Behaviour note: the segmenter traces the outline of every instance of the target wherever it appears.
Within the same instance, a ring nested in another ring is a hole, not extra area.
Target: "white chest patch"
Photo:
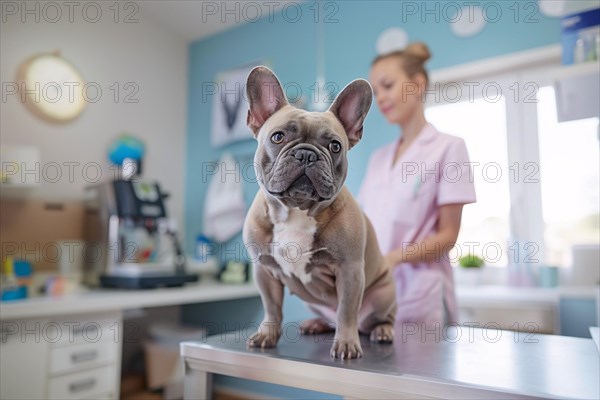
[[[316,250],[312,250],[316,225],[316,219],[307,215],[307,211],[303,211],[296,209],[291,209],[285,222],[275,224],[273,235],[273,257],[288,277],[295,276],[303,283],[306,284],[312,280],[311,275],[307,273],[305,269],[312,255]]]

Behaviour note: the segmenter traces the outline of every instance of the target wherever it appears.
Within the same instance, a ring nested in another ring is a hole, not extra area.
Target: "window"
[[[426,118],[441,132],[464,138],[473,167],[474,183],[478,202],[464,206],[461,228],[455,249],[451,253],[453,264],[457,264],[458,256],[467,254],[470,249],[477,255],[484,258],[487,265],[507,266],[507,244],[509,236],[509,219],[510,203],[508,169],[506,113],[506,100],[504,96],[498,99],[480,98],[429,107],[426,111]]]
[[[600,199],[599,118],[594,118],[558,123],[556,113],[555,95],[552,83],[556,76],[565,72],[560,65],[560,47],[554,49],[534,50],[517,56],[508,56],[434,72],[431,81],[435,83],[435,90],[428,92],[426,116],[440,131],[461,137],[465,140],[474,169],[477,203],[465,206],[457,244],[464,255],[469,241],[481,244],[475,254],[482,256],[488,265],[513,266],[521,275],[518,282],[529,282],[537,265],[571,266],[571,249],[575,244],[600,244],[599,209]],[[497,88],[503,95],[494,97],[486,88]],[[499,168],[502,175],[498,177],[493,173]],[[495,249],[501,249],[501,255],[496,255]]]
[[[598,118],[592,118],[558,123],[557,120],[554,89],[550,86],[541,87],[537,95],[538,135],[540,154],[540,174],[541,184],[545,258],[545,263],[562,266],[571,266],[571,247],[576,244],[597,244],[600,237],[599,216],[600,201],[599,190],[600,172]]]

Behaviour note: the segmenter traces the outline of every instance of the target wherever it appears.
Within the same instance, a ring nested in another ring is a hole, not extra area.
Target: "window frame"
[[[509,265],[526,263],[533,267],[544,264],[544,227],[540,170],[540,155],[538,135],[537,104],[537,97],[530,97],[533,92],[537,93],[540,87],[553,84],[553,79],[561,65],[561,51],[560,44],[501,56],[440,70],[432,71],[430,80],[433,84],[426,99],[425,108],[455,102],[443,101],[443,96],[434,90],[449,84],[463,85],[469,82],[480,82],[489,81],[497,83],[506,97],[507,160],[509,179],[510,210],[509,219],[509,231],[512,236],[508,240],[513,253],[509,255]],[[532,179],[525,179],[525,175],[533,165],[527,163],[533,163],[536,172]]]

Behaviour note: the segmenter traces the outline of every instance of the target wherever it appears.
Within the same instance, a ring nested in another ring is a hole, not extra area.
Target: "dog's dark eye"
[[[335,140],[331,142],[329,146],[330,151],[334,153],[339,153],[341,150],[341,143]]]
[[[281,144],[283,141],[285,137],[284,133],[279,131],[274,133],[273,133],[271,137],[271,142],[275,144]]]

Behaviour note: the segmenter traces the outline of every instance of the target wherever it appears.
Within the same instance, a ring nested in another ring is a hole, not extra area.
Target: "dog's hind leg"
[[[394,328],[397,306],[395,295],[395,288],[394,283],[391,279],[391,274],[387,274],[380,282],[369,289],[365,296],[359,315],[359,332],[370,335],[370,341],[378,343],[389,343],[393,342],[394,334]]]
[[[335,324],[328,322],[321,318],[316,318],[303,321],[300,326],[300,330],[302,335],[311,334],[317,334],[322,333],[331,332],[335,331]]]
[[[313,312],[319,317],[303,321],[300,325],[300,330],[302,335],[311,334],[316,334],[329,332],[333,332],[336,328],[336,324],[329,319],[325,314],[322,309],[311,304],[309,304],[309,309]]]
[[[370,334],[370,341],[377,343],[392,343],[394,336],[394,326],[389,323],[381,323],[383,324],[376,325]]]

